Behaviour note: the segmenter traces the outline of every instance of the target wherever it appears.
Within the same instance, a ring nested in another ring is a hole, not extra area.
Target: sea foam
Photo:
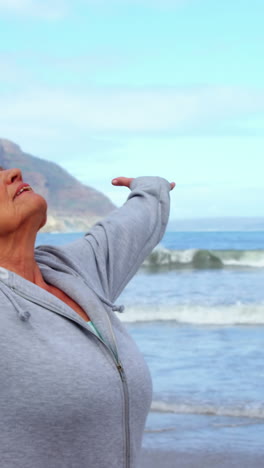
[[[173,321],[182,324],[211,325],[264,325],[264,304],[247,304],[235,303],[237,304],[222,306],[178,305],[151,305],[127,306],[124,314],[120,314],[119,317],[122,321],[130,323],[137,322],[169,321]]]
[[[264,419],[264,405],[254,403],[250,404],[243,404],[235,406],[227,406],[208,404],[198,404],[192,403],[188,404],[182,403],[169,403],[162,401],[153,401],[151,407],[151,411],[155,412],[168,413],[187,414],[208,415],[229,416],[234,417],[238,417],[257,418]]]

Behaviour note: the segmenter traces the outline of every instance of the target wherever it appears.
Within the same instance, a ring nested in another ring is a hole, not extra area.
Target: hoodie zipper
[[[130,467],[130,440],[129,419],[129,399],[127,381],[126,377],[125,372],[120,362],[116,365],[118,370],[123,384],[124,398],[125,421],[125,425],[126,447],[126,452],[125,450],[126,456],[125,467],[128,468]]]
[[[63,312],[55,306],[51,307],[45,301],[37,300],[33,297],[23,293],[15,288],[16,287],[11,286],[11,289],[17,294],[27,300],[31,302],[42,306],[51,311],[68,318],[73,321],[79,324],[99,340],[108,351],[112,358],[114,362],[120,377],[122,384],[124,399],[125,426],[125,468],[130,468],[130,441],[129,418],[129,397],[127,381],[125,372],[122,364],[119,358],[117,350],[117,345],[115,337],[109,317],[107,316],[109,323],[112,336],[115,346],[115,351],[109,346],[89,328],[86,325],[85,327],[83,322],[76,319]]]

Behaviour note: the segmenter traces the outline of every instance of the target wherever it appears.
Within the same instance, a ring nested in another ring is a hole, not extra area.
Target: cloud
[[[14,53],[10,52],[5,52],[1,51],[0,54],[0,89],[4,87],[4,88],[19,85],[19,87],[23,87],[31,80],[32,76],[32,68],[25,65],[26,63],[25,57],[21,54]],[[17,80],[19,76],[19,81]]]
[[[167,7],[173,8],[188,3],[190,3],[197,0],[77,0],[74,2],[71,0],[0,0],[0,14],[13,14],[24,17],[30,17],[51,20],[56,20],[61,19],[80,8],[89,6],[96,7],[103,7],[108,9],[117,6],[147,6],[152,8]]]
[[[0,14],[14,14],[20,16],[40,18],[51,20],[58,19],[63,17],[67,14],[68,10],[68,0],[0,0]]]
[[[139,88],[92,87],[82,92],[65,91],[43,88],[28,90],[8,96],[7,93],[0,95],[0,107],[3,111],[0,115],[0,126],[26,124],[46,128],[64,128],[64,131],[72,127],[92,132],[130,134],[180,133],[189,134],[207,134],[217,129],[228,134],[230,126],[234,132],[236,119],[247,121],[252,116],[264,113],[264,90],[256,91],[251,89],[226,86],[199,86],[201,87],[147,88],[143,87]]]
[[[136,5],[155,7],[160,6],[165,7],[163,6],[177,7],[184,4],[189,3],[196,0],[78,0],[84,5],[98,5],[111,6],[116,5],[129,6],[127,5],[138,6]]]
[[[84,54],[78,53],[66,54],[68,55],[56,53],[52,54],[41,52],[27,51],[13,52],[0,52],[0,91],[2,86],[9,86],[14,85],[21,88],[29,83],[34,83],[40,85],[43,81],[47,82],[48,77],[52,80],[56,82],[59,77],[63,77],[64,82],[75,80],[79,83],[84,81],[91,80],[99,73],[105,73],[110,72],[119,68],[123,68],[132,63],[134,57],[128,54],[124,55],[116,51],[110,46],[98,46],[92,51]]]

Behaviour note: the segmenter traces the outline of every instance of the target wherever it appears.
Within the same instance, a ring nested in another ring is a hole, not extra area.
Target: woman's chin
[[[43,219],[43,220],[40,225],[38,229],[39,231],[43,226],[44,228],[45,223],[46,225],[47,219],[47,214]]]
[[[41,229],[46,223],[47,219],[47,203],[45,199],[40,195],[36,193],[35,201],[34,199],[33,206],[31,204],[31,208],[28,213],[29,214],[29,218],[37,228],[37,230]]]

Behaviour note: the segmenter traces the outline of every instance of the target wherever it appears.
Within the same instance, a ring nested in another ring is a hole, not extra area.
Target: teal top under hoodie
[[[168,221],[170,200],[170,183],[161,177],[140,177],[133,180],[128,198],[122,207],[114,210],[106,218],[96,223],[80,240],[58,247],[45,245],[35,248],[35,257],[46,282],[62,290],[84,309],[101,335],[102,340],[91,330],[90,325],[72,309],[57,297],[13,272],[0,267],[0,464],[1,468],[137,468],[143,432],[152,397],[152,386],[149,371],[141,353],[116,314],[125,308],[114,303],[147,256],[162,238]]]

